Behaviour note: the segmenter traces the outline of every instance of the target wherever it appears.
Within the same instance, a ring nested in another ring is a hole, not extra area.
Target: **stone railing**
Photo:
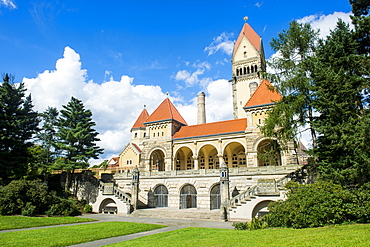
[[[207,176],[214,177],[220,175],[220,169],[201,169],[197,170],[183,170],[161,171],[152,171],[140,172],[140,178],[149,178],[172,177],[188,177]],[[245,175],[249,176],[256,175],[276,174],[280,174],[282,175],[296,171],[298,166],[294,165],[292,166],[274,166],[252,167],[245,167],[229,168],[229,176],[234,176]],[[132,173],[127,172],[123,173],[116,173],[114,176],[115,179],[132,179]]]
[[[230,210],[235,207],[239,205],[244,202],[248,201],[256,197],[257,185],[254,186],[249,188],[245,191],[237,195],[229,200],[229,202],[228,209]]]
[[[117,186],[113,183],[105,183],[101,181],[100,180],[99,188],[102,192],[103,195],[113,195],[124,202],[131,205],[131,196],[128,194],[124,192]]]

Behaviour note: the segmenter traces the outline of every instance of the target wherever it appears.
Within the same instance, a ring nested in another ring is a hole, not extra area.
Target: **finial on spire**
[[[248,22],[248,17],[246,16],[243,18],[246,24],[247,20]]]
[[[169,97],[169,93],[167,91],[166,93],[167,99]]]
[[[144,108],[146,108],[146,105],[144,105]]]

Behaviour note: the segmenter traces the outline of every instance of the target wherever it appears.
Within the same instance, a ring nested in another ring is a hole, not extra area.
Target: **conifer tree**
[[[97,159],[99,155],[104,151],[94,143],[100,140],[97,138],[98,132],[93,128],[96,124],[92,120],[92,114],[90,110],[86,110],[81,100],[72,97],[70,101],[67,105],[63,105],[64,110],[61,110],[61,115],[59,119],[57,135],[58,139],[55,143],[56,149],[60,151],[60,156],[55,163],[54,169],[63,170],[67,171],[66,190],[70,189],[71,185],[71,176],[74,172],[75,169],[86,169],[89,165],[88,160],[92,158]]]
[[[317,146],[313,151],[318,160],[318,167],[321,178],[334,181],[343,185],[350,185],[361,184],[370,181],[370,113],[366,101],[369,91],[369,59],[367,55],[359,55],[358,44],[353,31],[343,21],[339,21],[335,30],[330,34],[317,51],[314,69],[312,75],[315,84],[313,105],[319,114],[313,123],[314,127],[320,135],[317,142]]]
[[[273,38],[270,44],[274,50],[278,55],[270,60],[269,65],[274,72],[266,75],[274,84],[274,90],[278,91],[283,96],[281,100],[275,104],[274,108],[269,113],[264,125],[260,129],[266,136],[275,137],[282,141],[288,141],[295,140],[300,133],[309,126],[313,142],[316,138],[315,132],[309,125],[313,118],[313,109],[311,105],[312,98],[310,93],[312,89],[312,82],[309,71],[312,65],[310,61],[315,52],[318,40],[318,32],[313,30],[309,24],[302,24],[295,21],[291,22],[288,30],[284,30],[278,34],[278,38]]]
[[[15,179],[21,178],[27,174],[27,160],[29,157],[28,147],[32,146],[32,137],[38,129],[38,125],[39,121],[37,112],[33,111],[31,96],[25,97],[24,83],[14,84],[14,78],[6,74],[3,79],[3,83],[0,86],[0,167],[1,173],[0,178],[5,182]]]
[[[33,150],[37,157],[35,157],[39,165],[38,169],[42,175],[46,175],[48,170],[55,161],[56,157],[57,157],[57,153],[53,145],[56,140],[56,134],[58,122],[58,117],[59,113],[56,107],[48,107],[44,112],[40,114],[42,122],[42,126],[40,131],[37,135],[38,140],[40,145]]]

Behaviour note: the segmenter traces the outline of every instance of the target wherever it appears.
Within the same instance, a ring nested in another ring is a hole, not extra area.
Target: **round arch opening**
[[[165,158],[164,160],[165,155],[163,151],[161,150],[156,150],[152,152],[150,156],[150,165],[151,171],[165,171]]]
[[[269,213],[268,206],[270,202],[273,202],[270,200],[266,200],[258,203],[254,208],[252,212],[252,218],[257,217],[261,217],[268,214]]]
[[[192,185],[188,184],[182,187],[180,194],[180,209],[192,208],[196,208],[197,206],[197,193],[196,188]]]

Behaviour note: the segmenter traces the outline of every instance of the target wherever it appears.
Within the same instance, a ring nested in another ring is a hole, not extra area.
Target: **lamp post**
[[[228,219],[228,205],[230,197],[229,192],[229,170],[225,162],[223,162],[220,167],[220,191],[221,201],[220,214],[221,220],[223,220],[227,221]]]

